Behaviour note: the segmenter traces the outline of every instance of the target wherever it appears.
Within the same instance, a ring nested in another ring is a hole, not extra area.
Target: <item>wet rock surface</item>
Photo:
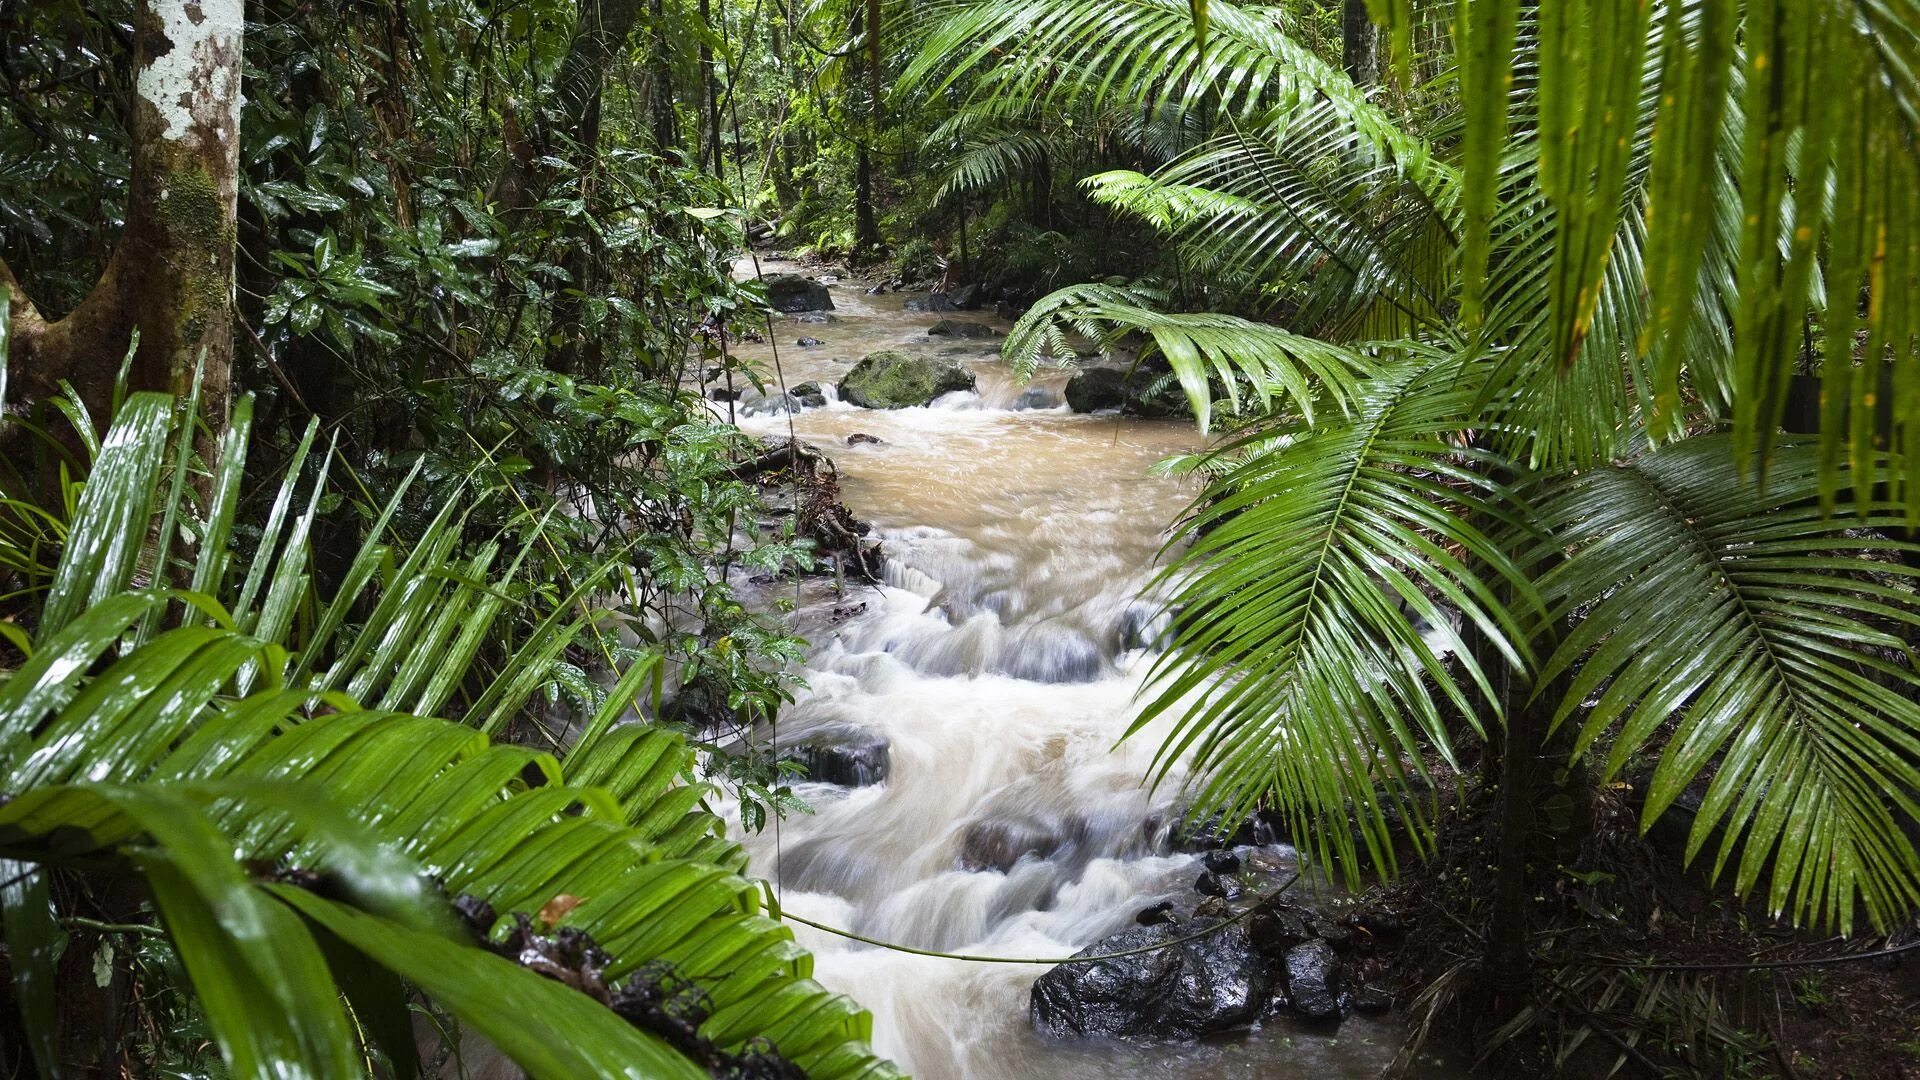
[[[911,355],[897,350],[883,350],[866,355],[849,373],[839,385],[840,398],[860,407],[876,409],[896,409],[927,405],[945,393],[975,388],[976,379],[973,373],[952,360]]]
[[[1208,850],[1194,898],[1164,900],[1135,913],[1134,926],[1092,944],[1076,956],[1108,958],[1055,967],[1037,980],[1030,994],[1030,1016],[1038,1032],[1051,1038],[1114,1037],[1139,1042],[1180,1042],[1206,1037],[1275,1017],[1326,1027],[1355,1012],[1375,1014],[1391,1009],[1393,997],[1356,977],[1354,963],[1364,972],[1379,948],[1391,948],[1405,930],[1391,913],[1367,912],[1338,916],[1279,894],[1237,903],[1224,893],[1255,892],[1250,883],[1267,857],[1255,849],[1251,862],[1238,850]],[[1045,847],[1030,840],[1005,844],[1003,850]]]
[[[977,821],[968,825],[961,836],[959,861],[961,868],[969,870],[1010,870],[1022,857],[1053,858],[1074,843],[1076,831],[1084,832],[1084,822],[1070,822],[1060,825],[1027,820],[1003,820]]]
[[[861,729],[850,728],[825,732],[812,736],[784,756],[805,766],[807,780],[849,787],[864,787],[885,782],[892,762],[888,740]]]
[[[1033,1024],[1042,1034],[1054,1037],[1108,1036],[1158,1042],[1190,1040],[1246,1026],[1258,1019],[1271,994],[1274,973],[1268,962],[1250,947],[1244,926],[1234,925],[1190,941],[1170,944],[1207,926],[1165,923],[1129,929],[1095,943],[1077,956],[1098,956],[1161,945],[1166,947],[1114,958],[1057,966],[1037,980],[1029,1000]]]
[[[790,273],[778,273],[765,276],[764,281],[770,306],[779,312],[792,313],[832,310],[834,306],[827,285],[802,275]]]
[[[1076,413],[1088,413],[1120,409],[1126,401],[1126,381],[1124,373],[1110,368],[1088,368],[1074,375],[1067,384],[1064,393],[1067,404]]]
[[[1343,964],[1331,945],[1323,940],[1311,940],[1296,946],[1287,953],[1284,964],[1287,1005],[1293,1012],[1306,1019],[1316,1021],[1338,1020],[1342,1014]]]
[[[1099,366],[1085,367],[1071,378],[1065,388],[1066,402],[1076,412],[1088,413],[1117,410],[1127,415],[1149,418],[1170,418],[1190,415],[1190,408],[1182,388],[1170,377],[1171,369],[1164,361],[1155,359],[1141,362],[1129,369]]]
[[[935,323],[927,332],[930,337],[949,337],[957,339],[989,339],[999,337],[1001,332],[986,324],[962,320],[944,319]]]

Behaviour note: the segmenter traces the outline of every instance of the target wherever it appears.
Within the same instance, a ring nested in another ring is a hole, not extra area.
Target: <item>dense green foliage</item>
[[[1915,183],[1912,47],[1920,17],[1908,4],[1882,6],[1863,24],[1848,4],[1513,5],[1401,5],[1393,26],[1409,36],[1451,15],[1460,64],[1411,63],[1402,37],[1398,79],[1412,101],[1458,86],[1458,110],[1425,117],[1310,59],[1276,9],[1207,3],[1204,25],[1160,0],[967,4],[945,24],[919,63],[960,69],[1005,50],[982,94],[1004,113],[1055,103],[1176,110],[1207,133],[1165,165],[1086,177],[1092,198],[1160,229],[1235,308],[1278,326],[1154,310],[1155,284],[1070,286],[1034,307],[1008,345],[1016,364],[1067,356],[1076,338],[1110,348],[1135,334],[1172,364],[1204,425],[1218,396],[1250,429],[1228,449],[1186,528],[1195,540],[1173,564],[1180,631],[1142,720],[1174,714],[1162,767],[1192,752],[1203,776],[1194,812],[1240,814],[1272,798],[1352,871],[1359,863],[1345,820],[1354,814],[1373,862],[1394,865],[1392,819],[1425,841],[1429,774],[1457,772],[1462,734],[1504,743],[1507,769],[1553,740],[1572,758],[1604,752],[1603,778],[1652,752],[1648,821],[1692,783],[1706,786],[1690,847],[1711,846],[1743,893],[1769,872],[1769,909],[1850,928],[1860,913],[1883,928],[1920,905],[1920,859],[1906,833],[1920,708],[1911,642],[1920,623],[1907,477],[1912,385],[1920,385],[1911,304],[1920,293],[1900,189]],[[1795,370],[1824,373],[1822,438],[1782,444],[1776,434]],[[1076,58],[1072,76],[1019,77],[1028,56]],[[1873,421],[1874,385],[1896,397],[1891,433]],[[1860,253],[1880,243],[1870,281]],[[1828,118],[1845,101],[1853,127]]]

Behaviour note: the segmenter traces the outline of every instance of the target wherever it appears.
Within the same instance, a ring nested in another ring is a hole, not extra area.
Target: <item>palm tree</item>
[[[236,538],[235,511],[249,443],[252,401],[243,397],[202,476],[194,445],[196,403],[136,393],[50,501],[15,488],[0,500],[0,560],[26,591],[31,629],[7,622],[6,641],[23,657],[0,688],[0,907],[16,999],[39,1076],[61,1076],[59,1023],[81,1009],[58,961],[70,928],[93,933],[72,900],[76,880],[142,900],[123,929],[164,933],[233,1076],[419,1076],[411,1000],[416,994],[538,1077],[768,1075],[854,1078],[899,1075],[869,1050],[870,1014],[810,980],[811,958],[795,944],[695,780],[693,752],[678,732],[620,719],[656,677],[659,657],[637,656],[564,757],[492,740],[596,613],[586,605],[597,582],[584,580],[489,672],[476,660],[512,610],[532,600],[514,572],[539,527],[469,543],[478,495],[449,498],[417,538],[392,533],[412,476],[382,509],[332,597],[316,593],[306,541],[329,483],[310,427],[244,560]],[[65,405],[84,441],[93,423],[71,399]]]
[[[1458,770],[1461,740],[1485,740],[1485,779],[1502,782],[1499,890],[1489,921],[1492,966],[1507,979],[1525,975],[1529,844],[1548,773],[1582,761],[1602,780],[1653,754],[1643,829],[1690,786],[1705,790],[1687,848],[1779,916],[1882,929],[1920,909],[1920,857],[1901,825],[1919,817],[1920,679],[1914,660],[1920,547],[1903,538],[1920,517],[1920,203],[1920,7],[1907,0],[1564,2],[1381,3],[1394,80],[1428,115],[1419,132],[1332,66],[1298,56],[1279,10],[1199,0],[986,0],[957,7],[914,73],[958,83],[994,49],[1046,71],[1032,80],[976,79],[981,94],[1193,109],[1211,137],[1162,168],[1087,177],[1092,197],[1151,223],[1253,318],[1156,310],[1151,286],[1075,285],[1042,300],[1008,339],[1007,357],[1024,370],[1070,353],[1071,335],[1163,353],[1206,426],[1223,396],[1242,430],[1200,463],[1208,478],[1167,570],[1179,619],[1134,729],[1170,717],[1159,768],[1193,759],[1195,819],[1276,805],[1329,863],[1395,869],[1395,821],[1419,852],[1433,839],[1428,783]],[[1455,62],[1421,83],[1407,42],[1451,15]],[[1817,439],[1780,431],[1795,374],[1820,375]]]

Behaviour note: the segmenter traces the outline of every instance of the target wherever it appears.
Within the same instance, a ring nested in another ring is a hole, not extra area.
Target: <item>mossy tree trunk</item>
[[[244,0],[140,0],[133,41],[135,90],[128,122],[132,147],[128,204],[124,229],[100,278],[79,305],[63,319],[47,320],[36,310],[25,287],[0,263],[0,281],[11,293],[13,343],[9,360],[19,397],[32,402],[55,392],[61,379],[70,381],[97,416],[102,415],[133,332],[140,338],[130,375],[132,388],[183,392],[201,367],[203,413],[217,427],[225,421],[231,353]]]

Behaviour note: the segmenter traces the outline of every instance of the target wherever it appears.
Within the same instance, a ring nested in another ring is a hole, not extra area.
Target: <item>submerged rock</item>
[[[1044,387],[1034,386],[1026,389],[1015,403],[1014,408],[1021,411],[1054,408],[1057,404],[1052,393]]]
[[[943,336],[964,339],[984,339],[1000,337],[999,331],[985,324],[959,320],[944,319],[935,323],[927,332],[929,336]]]
[[[856,432],[846,436],[844,440],[847,446],[868,445],[885,445],[884,440],[871,434]]]
[[[1108,1036],[1162,1042],[1191,1040],[1248,1025],[1259,1017],[1273,989],[1273,972],[1268,962],[1251,947],[1243,926],[1234,925],[1188,942],[1121,957],[1056,966],[1036,981],[1030,996],[1030,1019],[1042,1034],[1054,1037]],[[1206,925],[1180,927],[1170,923],[1132,928],[1095,943],[1077,955],[1091,957],[1149,947],[1192,934]]]
[[[895,350],[885,350],[866,355],[840,383],[840,397],[857,406],[880,409],[895,409],[926,405],[947,392],[973,389],[977,380],[974,374],[951,360],[915,356]]]
[[[1031,820],[998,819],[970,823],[961,835],[959,861],[962,868],[971,871],[1008,871],[1022,858],[1030,855],[1040,859],[1048,859],[1073,844],[1075,830],[1084,831],[1084,822],[1069,822],[1062,828]]]
[[[924,298],[910,299],[904,302],[903,310],[911,312],[942,312],[954,310],[954,306],[948,295],[936,293]]]
[[[826,285],[802,275],[789,273],[777,273],[764,277],[769,305],[778,311],[788,313],[832,310],[834,305]]]
[[[800,347],[815,347],[825,344],[819,339],[808,336],[804,336],[796,340],[796,345]]]

